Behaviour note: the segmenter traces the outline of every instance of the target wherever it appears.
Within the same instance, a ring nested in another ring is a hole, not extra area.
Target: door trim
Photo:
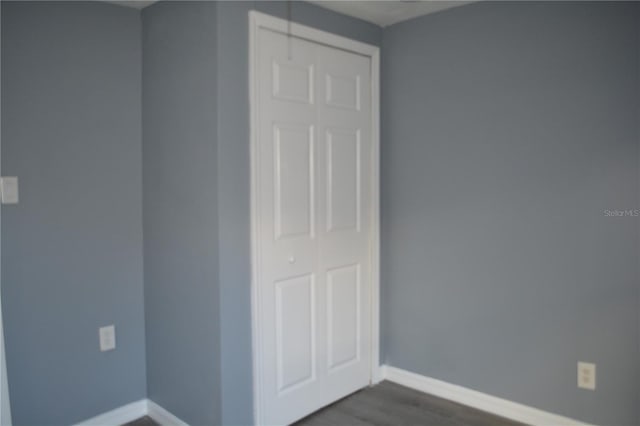
[[[288,21],[255,11],[249,11],[249,67],[251,174],[251,287],[253,385],[254,407],[254,424],[262,424],[263,412],[263,396],[261,392],[261,380],[263,372],[261,368],[261,336],[259,324],[260,313],[260,278],[258,274],[259,256],[258,241],[259,243],[258,209],[260,202],[257,190],[259,173],[258,126],[258,76],[256,72],[259,52],[258,35],[261,28],[283,33],[289,33],[295,37],[369,57],[371,61],[372,139],[372,220],[370,256],[371,274],[371,326],[370,383],[375,384],[381,380],[381,371],[379,359],[380,347],[380,221],[379,213],[380,208],[380,104],[380,51],[379,47],[360,42],[310,27]]]
[[[8,383],[6,363],[6,354],[2,313],[2,297],[0,296],[0,425],[7,426],[11,426],[11,414],[10,399]],[[2,291],[1,268],[1,264],[0,266],[0,295]],[[1,137],[0,140],[0,157],[1,159],[2,144]],[[0,225],[1,223],[2,209],[0,206]],[[1,87],[0,89],[0,98],[1,96]],[[0,119],[0,127],[1,125],[1,117]],[[2,74],[0,69],[0,76]]]

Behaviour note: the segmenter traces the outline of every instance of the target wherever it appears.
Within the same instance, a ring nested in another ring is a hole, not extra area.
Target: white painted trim
[[[379,53],[379,47],[340,36],[324,31],[293,22],[289,25],[289,21],[253,10],[249,12],[250,26],[250,35],[257,36],[258,28],[265,28],[276,32],[289,33],[298,38],[336,48],[371,57]],[[255,39],[250,39],[250,54],[253,59],[257,49],[256,44],[251,44]]]
[[[257,182],[258,177],[257,140],[258,135],[256,128],[258,121],[258,89],[257,78],[254,71],[258,65],[257,53],[259,26],[257,12],[249,11],[249,98],[250,106],[250,152],[251,182],[250,194],[251,226],[251,293],[252,327],[252,355],[253,377],[253,411],[254,424],[260,424],[259,420],[262,419],[263,407],[262,398],[258,390],[262,388],[261,377],[260,360],[262,356],[262,342],[258,318],[260,318],[260,302],[261,292],[259,288],[258,272],[256,266],[260,264],[260,257],[257,244],[260,228],[258,222],[256,211],[258,203]]]
[[[1,320],[2,312],[0,307],[0,425],[5,426],[11,426],[12,423],[9,396],[6,362],[4,346],[4,339],[2,323],[2,318]]]
[[[590,424],[548,412],[470,389],[390,366],[386,365],[381,367],[383,376],[386,380],[426,393],[471,407],[509,419],[534,426],[592,426]]]
[[[76,426],[112,426],[122,425],[147,415],[147,399],[142,400],[125,405],[78,423]]]
[[[1,297],[0,298],[0,426],[11,426],[12,422],[9,395],[8,382],[6,364],[5,350],[2,318]]]
[[[144,399],[117,408],[81,422],[74,426],[119,426],[145,416],[150,417],[162,426],[187,426],[189,425],[164,408],[149,399]]]
[[[162,426],[188,426],[188,424],[164,408],[154,402],[150,400],[147,400],[147,415]]]
[[[289,25],[288,21],[255,11],[249,11],[249,85],[250,107],[251,185],[251,246],[252,280],[251,284],[252,308],[252,340],[254,411],[254,423],[262,424],[263,402],[260,393],[262,376],[260,366],[262,344],[259,325],[260,311],[259,307],[260,293],[259,279],[255,265],[259,265],[259,251],[257,245],[259,238],[259,219],[257,215],[258,196],[257,191],[259,175],[257,158],[258,154],[258,136],[255,130],[258,124],[257,77],[254,71],[257,65],[258,43],[257,39],[260,27],[283,33],[290,32],[294,37],[363,55],[371,58],[372,108],[373,177],[372,220],[371,275],[372,279],[371,298],[372,307],[371,330],[372,340],[370,381],[375,384],[381,380],[379,361],[380,341],[380,309],[379,304],[380,282],[379,263],[380,251],[379,219],[380,201],[380,175],[379,171],[380,151],[380,108],[379,104],[380,92],[380,51],[379,47],[353,40],[327,32],[295,23]]]
[[[8,383],[5,352],[5,345],[3,327],[1,301],[1,295],[0,298],[0,425],[4,426],[8,426],[12,425]],[[1,37],[1,11],[0,13],[0,41]],[[1,138],[0,136],[0,159],[1,157]],[[2,287],[0,278],[0,295]],[[2,68],[0,58],[0,71]],[[1,97],[1,88],[0,90],[0,99]],[[0,128],[1,126],[1,117],[0,119]],[[0,212],[2,210],[0,206]],[[0,272],[0,276],[1,278],[1,270]]]
[[[370,371],[371,384],[376,384],[382,380],[380,369],[380,227],[380,190],[381,186],[380,177],[380,49],[376,47],[370,54],[371,61],[372,109],[372,139],[373,143],[372,156],[372,178],[374,190],[372,196],[372,222],[371,273],[372,284],[371,293],[371,362]]]

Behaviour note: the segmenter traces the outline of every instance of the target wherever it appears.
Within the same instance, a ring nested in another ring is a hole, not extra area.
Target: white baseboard
[[[147,404],[148,410],[147,415],[151,417],[156,422],[163,426],[188,426],[188,424],[180,419],[176,416],[167,410],[150,400],[149,399]]]
[[[112,410],[78,423],[74,426],[119,426],[145,416],[150,417],[162,426],[188,426],[188,424],[154,402],[148,399],[144,399]]]
[[[547,412],[531,407],[466,388],[390,366],[381,366],[382,375],[386,380],[426,393],[468,406],[509,419],[534,426],[592,426],[588,424],[566,417]]]
[[[147,400],[146,399],[128,404],[78,423],[76,426],[104,426],[111,425],[116,426],[121,425],[147,415]]]

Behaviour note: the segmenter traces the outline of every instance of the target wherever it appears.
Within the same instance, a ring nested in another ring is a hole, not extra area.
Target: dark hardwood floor
[[[449,401],[426,394],[386,381],[375,386],[357,392],[335,403],[316,412],[296,423],[295,426],[524,426],[518,423]],[[150,417],[144,417],[124,426],[158,426]]]
[[[144,416],[146,417],[143,417],[121,426],[161,426],[151,418],[148,416]]]
[[[299,421],[296,426],[448,426],[521,426],[521,424],[468,407],[407,388],[390,382],[385,381],[373,387],[359,391]]]

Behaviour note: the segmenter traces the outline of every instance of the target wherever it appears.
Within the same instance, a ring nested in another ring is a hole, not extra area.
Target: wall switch
[[[2,204],[17,204],[19,200],[18,193],[18,177],[0,177],[0,196]]]
[[[592,363],[578,362],[577,377],[578,387],[583,389],[594,390],[596,389],[596,365]]]
[[[105,351],[116,349],[115,330],[114,324],[109,326],[101,327],[99,330],[100,350],[104,352]]]

